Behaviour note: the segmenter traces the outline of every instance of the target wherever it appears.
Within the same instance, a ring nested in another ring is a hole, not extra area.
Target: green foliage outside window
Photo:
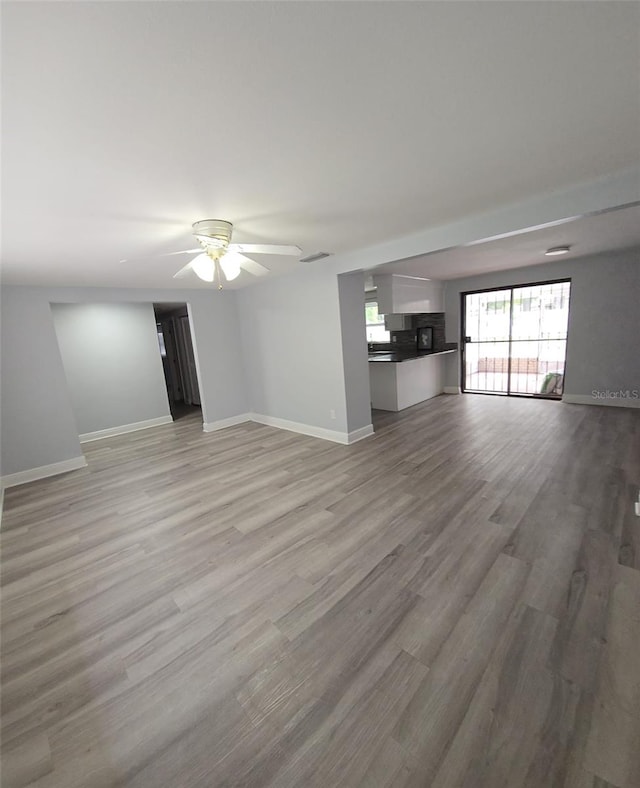
[[[378,306],[376,302],[371,302],[366,304],[365,310],[366,318],[366,324],[384,324],[384,316],[378,314]]]

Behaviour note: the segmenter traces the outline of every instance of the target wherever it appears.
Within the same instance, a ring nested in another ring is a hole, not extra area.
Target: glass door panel
[[[563,389],[569,309],[570,282],[562,281],[465,294],[463,307],[465,332],[463,378],[463,390],[490,393],[559,397]]]
[[[508,356],[509,342],[478,342],[476,343],[468,343],[465,354],[465,390],[470,391],[507,394],[508,390],[509,372],[508,365],[509,361]]]
[[[509,336],[511,316],[511,289],[472,293],[465,295],[465,303],[464,390],[471,391],[507,394],[509,377],[508,361],[509,357]]]
[[[547,340],[545,341],[526,341],[514,342],[509,384],[509,393],[520,394],[552,396],[562,395],[566,349],[566,340]]]
[[[511,330],[512,341],[533,339],[537,340],[548,339],[566,339],[569,313],[569,282],[556,283],[523,287],[517,287],[513,289],[513,310]]]

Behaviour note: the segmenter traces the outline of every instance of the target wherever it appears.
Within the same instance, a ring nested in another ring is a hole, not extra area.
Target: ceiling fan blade
[[[157,255],[144,257],[130,258],[121,259],[120,264],[145,262],[165,257],[186,254],[196,254],[202,251],[201,247],[196,249],[185,250],[169,253],[165,253]]]
[[[262,254],[281,255],[300,256],[302,251],[299,247],[292,245],[255,244],[254,244],[230,244],[228,248],[232,251],[249,254],[253,254],[257,253]]]
[[[265,266],[234,251],[229,254],[233,254],[233,258],[239,263],[241,268],[245,270],[249,273],[255,276],[263,276],[269,273],[270,269]]]
[[[174,278],[182,278],[192,272],[191,261],[172,276]]]
[[[202,248],[198,247],[200,248],[178,251],[170,253],[166,253],[159,256],[163,257],[168,256],[172,256],[184,254],[196,254],[202,252]]]

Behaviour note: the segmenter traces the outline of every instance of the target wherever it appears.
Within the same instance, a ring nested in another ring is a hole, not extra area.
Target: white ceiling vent
[[[305,263],[309,263],[314,262],[327,257],[330,256],[330,253],[322,252],[316,253],[303,258],[300,258],[300,262]]]

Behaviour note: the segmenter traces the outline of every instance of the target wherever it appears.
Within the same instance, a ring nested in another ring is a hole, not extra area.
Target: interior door
[[[165,354],[163,357],[163,364],[165,371],[165,377],[168,389],[169,397],[172,402],[179,402],[183,401],[183,393],[181,377],[179,366],[178,351],[172,317],[163,317],[160,323],[165,349]]]
[[[186,404],[201,405],[200,401],[199,388],[194,354],[189,323],[189,319],[186,315],[175,319],[179,350],[178,356],[180,365],[184,394],[184,400]]]

